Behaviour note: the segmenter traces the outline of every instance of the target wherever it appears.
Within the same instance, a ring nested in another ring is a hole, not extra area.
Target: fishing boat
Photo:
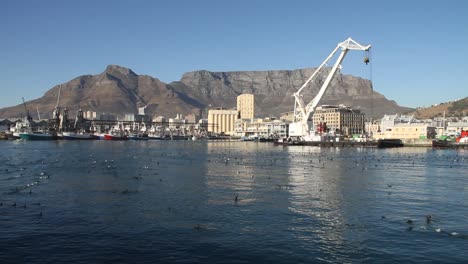
[[[132,134],[128,136],[128,139],[131,140],[148,140],[150,139],[148,135],[146,134]]]
[[[19,134],[20,138],[24,140],[53,140],[57,139],[57,135],[54,133],[38,131],[33,131],[35,132],[23,132]]]
[[[125,131],[122,130],[120,125],[116,126],[114,126],[109,132],[109,133],[104,134],[104,140],[128,140],[128,138],[125,132]]]
[[[24,98],[22,98],[23,102],[23,105],[26,111],[27,115],[22,120],[18,120],[15,124],[15,126],[11,127],[9,133],[7,133],[7,137],[11,139],[20,139],[20,134],[23,133],[32,133],[32,126],[31,124],[33,119],[29,113]]]
[[[173,135],[168,139],[173,140],[189,140],[190,138],[189,136],[181,135]]]
[[[148,137],[150,140],[165,140],[165,137],[162,136],[157,134],[149,134]]]
[[[166,136],[165,131],[163,126],[156,126],[156,128],[153,124],[149,130],[148,135],[148,136],[150,140],[165,140],[166,138]]]
[[[272,143],[274,143],[274,145],[285,146],[298,146],[305,145],[305,142],[303,141],[294,140],[290,138],[280,138]]]
[[[90,133],[84,132],[63,132],[62,135],[62,139],[67,140],[88,140],[99,139],[99,137]]]
[[[104,134],[104,139],[107,140],[128,140],[127,134],[126,136],[124,133],[120,133],[110,132],[112,133]]]

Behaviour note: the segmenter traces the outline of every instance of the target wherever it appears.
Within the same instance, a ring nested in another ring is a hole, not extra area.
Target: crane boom
[[[355,50],[368,51],[371,47],[371,45],[364,46],[349,38],[337,45],[337,46],[323,62],[306,82],[301,86],[297,92],[293,94],[295,99],[294,114],[294,122],[290,124],[289,134],[293,137],[300,137],[304,138],[309,132],[308,119],[314,113],[317,106],[321,100],[338,68],[340,68],[341,63],[349,50]],[[306,105],[305,104],[302,98],[303,97],[302,92],[305,87],[325,68],[336,53],[341,48],[341,52],[337,60],[330,71],[325,81],[322,85],[317,95]]]

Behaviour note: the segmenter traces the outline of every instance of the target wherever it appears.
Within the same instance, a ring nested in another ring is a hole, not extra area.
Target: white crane
[[[371,45],[364,46],[349,38],[338,44],[336,48],[332,52],[302,86],[298,91],[293,94],[295,99],[294,114],[294,121],[289,126],[289,136],[298,138],[305,141],[313,141],[315,138],[314,131],[310,131],[310,129],[308,121],[311,115],[313,115],[318,104],[322,98],[338,68],[341,68],[341,63],[349,50],[353,50],[368,51],[371,47]],[[302,98],[303,95],[301,93],[306,86],[324,69],[335,54],[341,48],[341,52],[338,58],[316,96],[315,96],[306,106]],[[364,61],[367,64],[370,60],[366,57]]]

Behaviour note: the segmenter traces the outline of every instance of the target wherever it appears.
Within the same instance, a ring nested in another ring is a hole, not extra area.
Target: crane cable
[[[370,63],[369,68],[369,78],[371,94],[370,111],[370,116],[369,129],[371,130],[373,124],[374,110],[374,104],[373,100],[374,100],[373,80],[373,60],[371,57],[371,52],[372,51],[369,50],[365,51],[365,57],[364,62],[366,62],[366,64]]]

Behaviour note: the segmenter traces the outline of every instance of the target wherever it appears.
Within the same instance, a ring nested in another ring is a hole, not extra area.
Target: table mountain
[[[292,94],[300,88],[316,69],[306,69],[271,71],[249,71],[227,72],[194,71],[184,74],[181,80],[170,84],[176,90],[188,95],[205,105],[220,106],[236,106],[236,96],[243,93],[255,93],[255,116],[278,116],[281,112],[293,111],[294,101]],[[388,100],[382,95],[372,90],[370,81],[354,76],[336,73],[320,104],[326,104],[335,105],[344,104],[355,108],[359,108],[368,115],[379,116],[390,113],[400,113],[411,109],[399,106],[395,102]],[[330,69],[325,69],[316,80],[303,90],[304,102],[309,102],[318,92]]]
[[[137,113],[137,107],[147,106],[147,113],[154,115],[162,115],[171,117],[178,113],[184,114],[191,113],[198,115],[205,112],[207,108],[217,106],[231,108],[236,107],[236,96],[243,93],[255,93],[255,111],[257,117],[270,116],[278,116],[283,112],[292,111],[294,103],[292,95],[306,80],[313,73],[314,69],[308,69],[273,71],[251,71],[223,72],[197,71],[185,73],[181,80],[167,84],[151,76],[136,74],[130,69],[115,65],[109,65],[103,73],[96,75],[84,75],[49,90],[41,97],[27,102],[28,109],[35,114],[36,106],[44,119],[50,117],[57,102],[58,93],[61,88],[59,105],[68,108],[72,117],[78,109],[95,111],[101,113],[115,113],[121,115],[128,113]],[[343,104],[361,109],[368,114],[380,117],[384,114],[401,113],[411,109],[402,107],[371,89],[370,81],[361,78],[337,73],[320,104]],[[306,103],[317,93],[327,73],[328,68],[316,81],[303,90]],[[21,103],[16,106],[0,109],[0,117],[4,118],[21,116],[25,111]]]

